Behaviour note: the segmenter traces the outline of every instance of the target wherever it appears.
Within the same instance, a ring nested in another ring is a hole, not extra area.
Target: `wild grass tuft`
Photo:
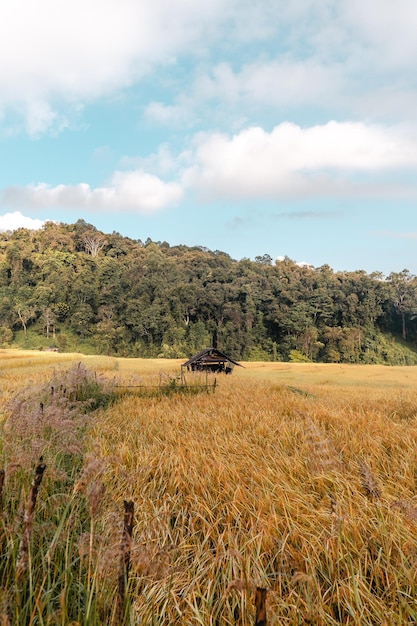
[[[96,551],[100,541],[99,507],[103,500],[104,491],[101,479],[104,465],[99,461],[93,463],[90,455],[86,455],[86,436],[93,409],[103,405],[108,396],[107,387],[83,366],[78,364],[67,371],[56,373],[49,381],[22,388],[6,406],[6,420],[3,426],[2,456],[3,462],[1,494],[3,504],[0,522],[0,582],[3,622],[13,624],[35,624],[100,623],[101,614],[111,616],[113,589],[102,588],[100,611],[97,602],[97,589],[98,581]],[[88,535],[89,550],[86,559],[81,555],[80,544],[84,535]]]

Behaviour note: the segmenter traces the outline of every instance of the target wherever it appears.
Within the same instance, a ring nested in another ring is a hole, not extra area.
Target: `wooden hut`
[[[217,373],[223,372],[229,374],[233,371],[234,365],[243,367],[237,362],[226,355],[217,349],[212,347],[210,347],[203,350],[182,364],[182,368],[185,368],[189,371],[201,371]]]

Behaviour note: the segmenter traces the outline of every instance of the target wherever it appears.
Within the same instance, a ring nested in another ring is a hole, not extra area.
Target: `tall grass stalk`
[[[29,547],[33,524],[33,520],[39,488],[46,468],[46,465],[41,458],[36,466],[27,501],[24,511],[24,514],[22,526],[22,531],[17,558],[16,567],[16,578],[18,582],[27,572],[29,559]]]
[[[126,623],[127,613],[129,608],[126,596],[126,591],[131,563],[131,554],[132,534],[135,522],[134,519],[134,502],[124,500],[124,512],[122,537],[120,551],[120,560],[117,587],[116,607],[115,616],[116,624],[122,624]]]

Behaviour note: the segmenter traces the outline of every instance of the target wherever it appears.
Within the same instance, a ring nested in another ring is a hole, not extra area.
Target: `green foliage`
[[[13,338],[13,333],[11,329],[4,326],[0,326],[0,347],[4,347],[9,346]]]
[[[373,341],[369,343],[364,353],[363,362],[368,363],[376,363],[390,365],[417,365],[417,353],[402,339],[389,334],[376,333]]]
[[[248,355],[246,360],[251,361],[264,361],[262,362],[272,361],[271,356],[267,351],[262,348],[258,346],[253,346],[255,347],[252,347]]]
[[[35,232],[24,229],[2,234],[0,250],[0,328],[0,345],[7,345],[12,332],[15,344],[30,349],[44,349],[56,344],[60,350],[134,357],[186,358],[212,344],[236,359],[288,360],[294,350],[311,360],[347,363],[414,362],[417,337],[417,279],[406,270],[391,274],[385,281],[380,274],[368,274],[363,271],[335,273],[328,265],[317,268],[299,266],[287,257],[274,264],[267,254],[236,262],[228,254],[199,247],[171,246],[166,243],[133,241],[116,233],[105,235],[80,219],[74,225],[50,224]],[[382,339],[383,334],[402,338],[409,349],[404,353],[401,342]]]
[[[288,359],[290,362],[297,363],[306,363],[311,362],[309,358],[301,352],[298,350],[294,349],[289,352]]]

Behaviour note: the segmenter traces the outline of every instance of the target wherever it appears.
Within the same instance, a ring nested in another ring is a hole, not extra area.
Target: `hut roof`
[[[187,367],[197,363],[207,364],[224,363],[229,362],[235,365],[242,366],[236,361],[231,358],[219,350],[213,347],[209,347],[201,351],[182,364],[182,367]]]

